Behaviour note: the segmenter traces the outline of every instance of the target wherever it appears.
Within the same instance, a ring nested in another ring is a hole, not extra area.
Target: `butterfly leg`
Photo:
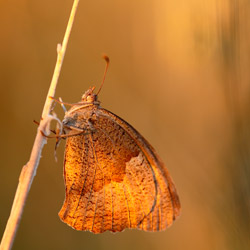
[[[64,105],[63,101],[61,97],[59,97],[59,101],[61,102],[61,106],[66,114],[67,110]]]

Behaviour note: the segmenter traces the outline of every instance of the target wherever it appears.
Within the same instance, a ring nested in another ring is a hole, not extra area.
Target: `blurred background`
[[[102,106],[120,116],[130,123],[148,139],[164,160],[176,184],[182,204],[182,215],[166,232],[152,233],[130,230],[115,234],[108,232],[98,235],[87,232],[77,232],[61,222],[57,214],[64,200],[63,165],[64,141],[57,150],[58,162],[54,160],[55,140],[49,140],[43,151],[41,161],[29,195],[13,249],[130,249],[143,249],[147,250],[174,249],[250,249],[250,147],[249,142],[250,108],[250,2],[246,0],[167,0],[127,1],[98,0],[94,1],[81,1],[79,7],[59,81],[56,96],[68,102],[77,102],[88,87],[93,85],[100,86],[105,65],[101,55],[106,52],[112,60],[105,83],[99,96]],[[14,0],[0,2],[1,37],[0,42],[0,72],[1,136],[0,153],[1,159],[0,178],[0,234],[2,235],[8,218],[22,166],[28,161],[37,129],[32,119],[39,120],[56,61],[56,44],[62,41],[73,1],[42,1]],[[56,111],[59,117],[64,118],[61,108],[57,107]]]

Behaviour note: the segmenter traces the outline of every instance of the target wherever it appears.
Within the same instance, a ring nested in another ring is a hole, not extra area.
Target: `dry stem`
[[[80,0],[74,0],[73,6],[71,12],[66,31],[64,37],[62,45],[58,45],[57,50],[57,60],[54,72],[42,114],[43,119],[42,119],[38,128],[37,133],[32,150],[30,158],[27,164],[23,166],[19,179],[19,183],[16,192],[10,215],[5,230],[0,247],[0,250],[8,250],[12,247],[15,236],[22,214],[26,199],[38,166],[41,157],[41,153],[43,148],[47,141],[45,137],[39,131],[46,131],[50,124],[51,119],[49,117],[50,112],[53,101],[49,96],[54,97],[57,84],[61,69],[69,38],[72,27],[78,4]]]

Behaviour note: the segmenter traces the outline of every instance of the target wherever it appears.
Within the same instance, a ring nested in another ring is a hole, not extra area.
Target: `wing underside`
[[[76,136],[69,137],[66,144],[64,164],[64,174],[66,190],[66,197],[62,208],[59,214],[60,218],[66,223],[77,230],[87,230],[96,233],[101,233],[108,230],[115,232],[124,230],[126,228],[136,228],[148,231],[157,231],[166,229],[179,214],[180,210],[179,200],[173,183],[165,167],[150,144],[131,126],[120,118],[108,111],[103,109],[99,109],[91,120],[94,129],[88,133],[83,134]]]

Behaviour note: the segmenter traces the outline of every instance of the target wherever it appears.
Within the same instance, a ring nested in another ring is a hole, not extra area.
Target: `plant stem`
[[[30,158],[27,164],[23,166],[19,179],[19,183],[16,192],[11,211],[0,246],[0,250],[7,250],[11,249],[13,244],[14,240],[21,218],[26,200],[33,180],[40,160],[43,147],[47,142],[46,138],[42,135],[40,131],[45,131],[50,125],[51,119],[48,119],[53,101],[50,96],[54,97],[56,88],[62,65],[68,42],[73,23],[78,5],[80,0],[74,0],[73,6],[71,12],[66,31],[64,37],[62,45],[58,45],[57,50],[57,59],[51,83],[44,106],[42,114],[42,118],[39,126],[37,132]]]

